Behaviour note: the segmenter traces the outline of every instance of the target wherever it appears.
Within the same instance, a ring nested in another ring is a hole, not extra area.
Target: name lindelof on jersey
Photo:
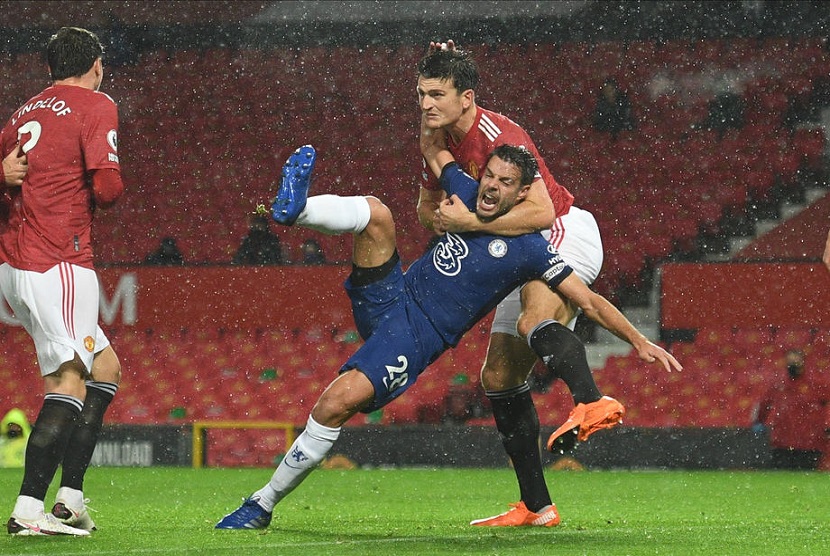
[[[64,100],[57,100],[56,95],[47,99],[42,99],[32,103],[30,103],[22,107],[12,119],[12,125],[15,125],[20,118],[32,111],[42,109],[49,109],[58,116],[64,116],[72,112]]]

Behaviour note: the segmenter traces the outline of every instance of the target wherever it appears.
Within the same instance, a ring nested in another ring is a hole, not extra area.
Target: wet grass
[[[221,555],[263,554],[344,555],[391,554],[398,556],[443,554],[464,555],[743,555],[824,555],[830,543],[830,474],[816,473],[762,472],[626,472],[548,472],[548,482],[563,519],[557,528],[494,529],[469,527],[469,520],[499,513],[518,497],[512,470],[396,469],[354,470],[319,470],[279,506],[270,528],[264,531],[214,531],[213,524],[271,476],[271,470],[154,468],[150,469],[97,468],[90,471],[85,488],[99,528],[90,538],[22,538],[0,535],[0,555],[58,554],[72,556],[180,554]],[[11,511],[21,476],[20,470],[0,470],[0,486],[7,514]]]

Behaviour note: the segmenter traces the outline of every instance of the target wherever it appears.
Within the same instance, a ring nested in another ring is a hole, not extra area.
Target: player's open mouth
[[[482,210],[489,211],[495,210],[498,204],[498,199],[490,194],[483,194],[479,200],[479,206]]]

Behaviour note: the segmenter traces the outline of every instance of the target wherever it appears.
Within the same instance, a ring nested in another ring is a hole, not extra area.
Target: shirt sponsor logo
[[[547,250],[553,254],[553,256],[548,259],[548,264],[553,265],[564,261],[558,251],[549,246]]]
[[[504,257],[507,253],[507,245],[505,241],[500,239],[494,239],[488,246],[488,251],[491,256],[495,258],[500,258]]]
[[[469,252],[469,248],[460,236],[446,232],[444,240],[439,243],[433,251],[433,263],[438,271],[447,276],[455,276],[460,272],[461,268],[462,260],[468,256]]]

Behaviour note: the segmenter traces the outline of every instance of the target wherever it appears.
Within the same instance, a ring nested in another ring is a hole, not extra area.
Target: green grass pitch
[[[420,556],[438,554],[467,555],[827,555],[830,545],[830,474],[819,473],[736,471],[708,472],[664,471],[548,471],[547,480],[563,520],[558,528],[480,528],[468,526],[469,520],[499,513],[519,497],[511,469],[435,469],[318,470],[279,506],[268,531],[214,531],[215,522],[270,478],[269,469],[92,468],[85,486],[99,529],[89,538],[0,536],[0,556],[42,554],[72,556],[163,555],[237,556],[267,554]],[[0,470],[0,484],[7,518],[14,504],[22,470]]]

